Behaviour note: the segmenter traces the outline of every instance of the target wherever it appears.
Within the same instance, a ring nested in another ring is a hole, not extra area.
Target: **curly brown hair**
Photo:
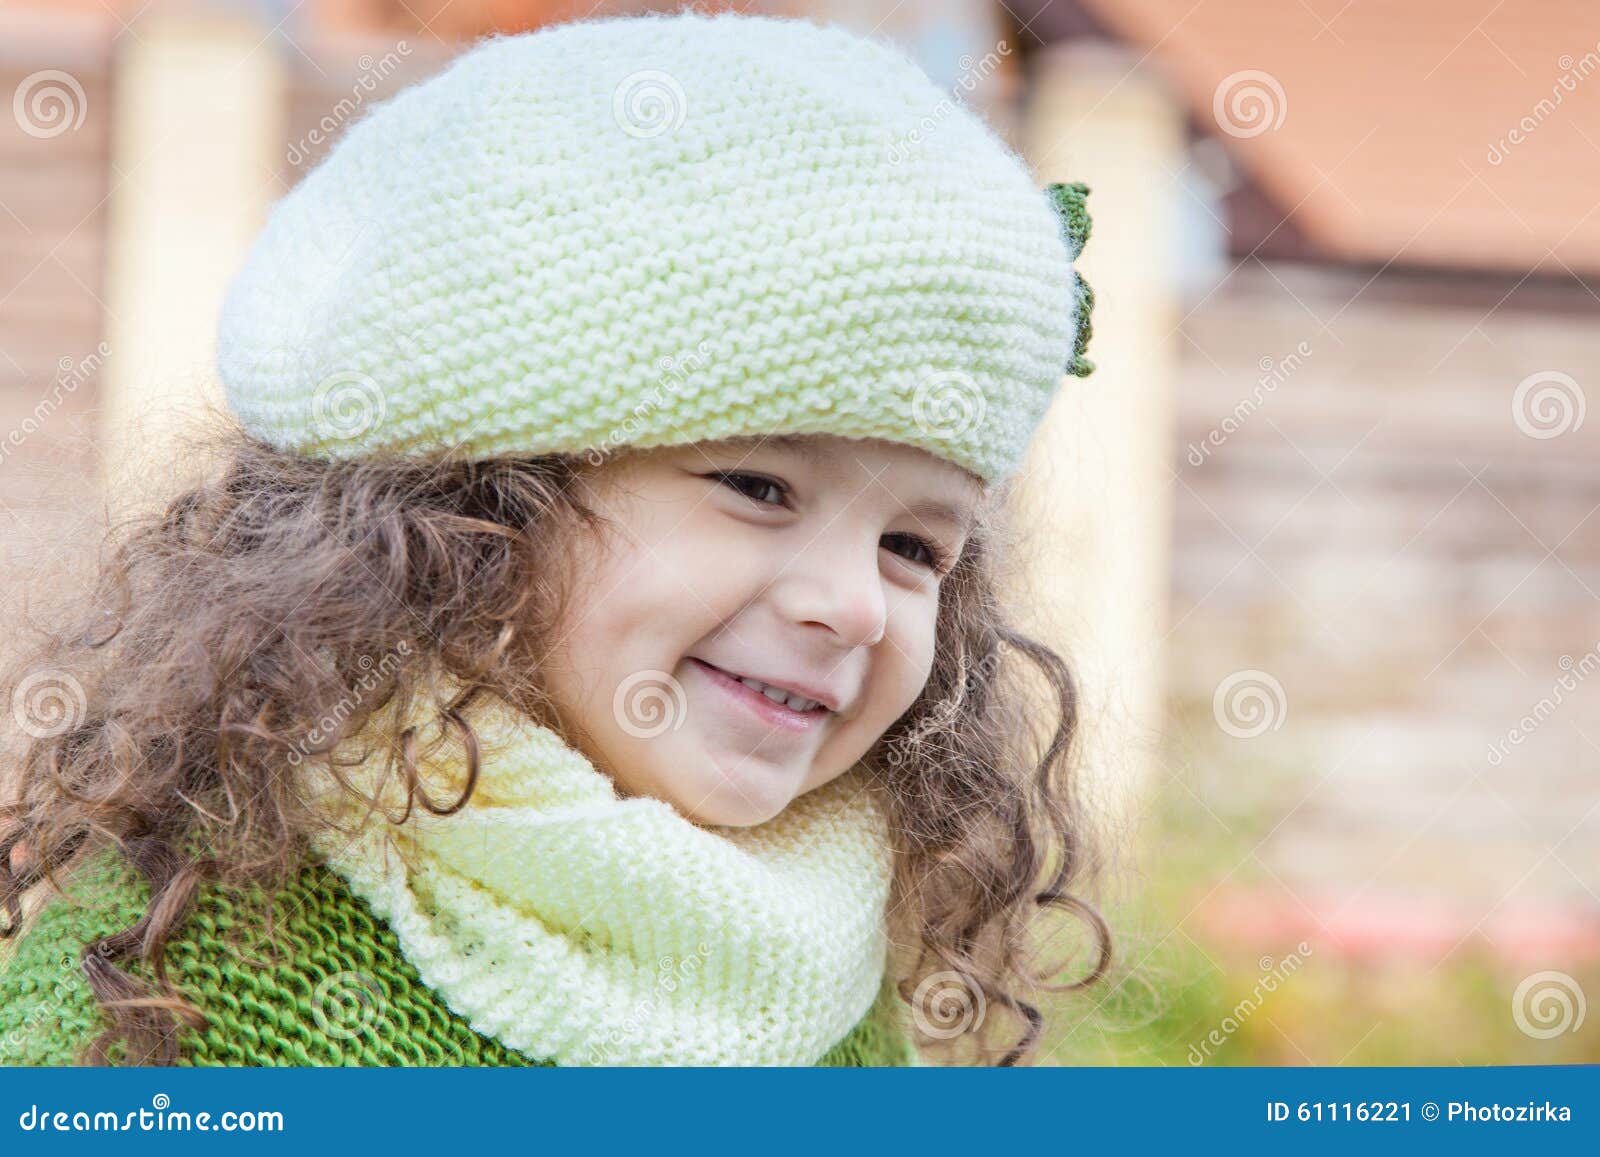
[[[108,1065],[115,1042],[140,1063],[175,1064],[181,1024],[202,1028],[205,1020],[166,975],[163,952],[204,884],[281,886],[308,856],[306,836],[328,821],[306,808],[293,791],[290,764],[322,758],[381,710],[404,713],[442,671],[467,684],[465,695],[438,707],[457,726],[469,760],[466,794],[452,803],[425,798],[405,735],[389,754],[414,804],[442,815],[461,807],[477,781],[478,744],[460,709],[475,694],[493,694],[560,730],[560,717],[540,684],[538,658],[559,630],[567,589],[559,565],[564,535],[601,529],[605,520],[584,498],[584,460],[572,455],[472,458],[443,453],[331,461],[275,450],[225,417],[210,435],[219,465],[164,505],[111,526],[91,605],[54,616],[0,682],[18,712],[70,697],[61,725],[27,729],[0,835],[0,898],[11,937],[22,924],[24,896],[106,840],[116,844],[150,884],[150,905],[137,924],[84,948],[81,968],[111,1026],[84,1050],[83,1063]],[[1074,677],[1058,653],[1009,626],[1001,594],[1001,493],[996,492],[941,590],[935,660],[922,695],[863,759],[890,815],[897,856],[889,910],[896,980],[926,1048],[974,1044],[978,1063],[1032,1063],[1045,1022],[1034,993],[1084,988],[1108,972],[1112,935],[1094,907],[1074,891],[1097,873],[1090,823],[1072,771],[1079,707]],[[1078,980],[1051,985],[1061,968],[1037,969],[1037,933],[1048,908],[1089,931],[1089,967]],[[1006,1018],[984,1015],[996,1007],[1012,1015],[1006,1044],[990,1040]],[[153,986],[117,966],[138,959],[152,972]]]

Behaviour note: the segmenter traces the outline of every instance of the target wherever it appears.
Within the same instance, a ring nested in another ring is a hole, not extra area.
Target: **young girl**
[[[1005,492],[1065,370],[1083,376],[1091,296],[1072,266],[1089,231],[1082,184],[1037,189],[1020,159],[891,44],[802,20],[690,12],[569,24],[481,43],[441,74],[374,107],[276,207],[224,306],[218,360],[230,412],[220,469],[125,531],[84,619],[52,632],[6,686],[26,742],[0,836],[0,900],[14,946],[0,978],[0,1062],[39,1064],[918,1064],[936,1053],[1011,1064],[1036,1058],[1041,1031],[1040,910],[1062,908],[1089,933],[1085,985],[1107,969],[1110,936],[1081,889],[1087,824],[1068,777],[1076,694],[1061,658],[1010,626],[1002,597]]]

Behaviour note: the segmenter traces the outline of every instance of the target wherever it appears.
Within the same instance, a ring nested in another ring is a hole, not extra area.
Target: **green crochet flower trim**
[[[1086,204],[1089,187],[1080,182],[1048,184],[1046,191],[1052,206],[1062,221],[1071,256],[1075,264],[1090,235],[1092,223]],[[1079,324],[1071,357],[1065,370],[1074,376],[1085,377],[1094,371],[1094,364],[1084,356],[1092,332],[1091,315],[1094,304],[1094,291],[1074,268],[1074,279],[1081,308]]]

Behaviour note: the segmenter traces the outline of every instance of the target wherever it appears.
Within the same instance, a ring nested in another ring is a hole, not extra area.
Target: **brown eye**
[[[782,498],[786,491],[780,483],[762,476],[741,472],[717,472],[704,477],[713,478],[763,505],[783,505]],[[776,492],[777,502],[766,502],[760,495],[772,493]]]
[[[902,548],[895,553],[900,553],[910,561],[917,562],[937,572],[942,572],[946,563],[944,552],[936,545],[928,540],[914,534],[901,534],[886,535],[883,540],[886,546],[894,542]]]

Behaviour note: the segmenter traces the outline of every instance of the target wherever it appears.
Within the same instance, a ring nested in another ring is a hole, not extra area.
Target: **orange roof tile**
[[[1190,101],[1197,120],[1215,131],[1244,169],[1302,233],[1331,256],[1350,260],[1522,270],[1558,275],[1600,271],[1600,18],[1585,0],[1404,0],[1079,0],[1101,24],[1159,60]],[[1032,30],[1046,36],[1047,9]]]

